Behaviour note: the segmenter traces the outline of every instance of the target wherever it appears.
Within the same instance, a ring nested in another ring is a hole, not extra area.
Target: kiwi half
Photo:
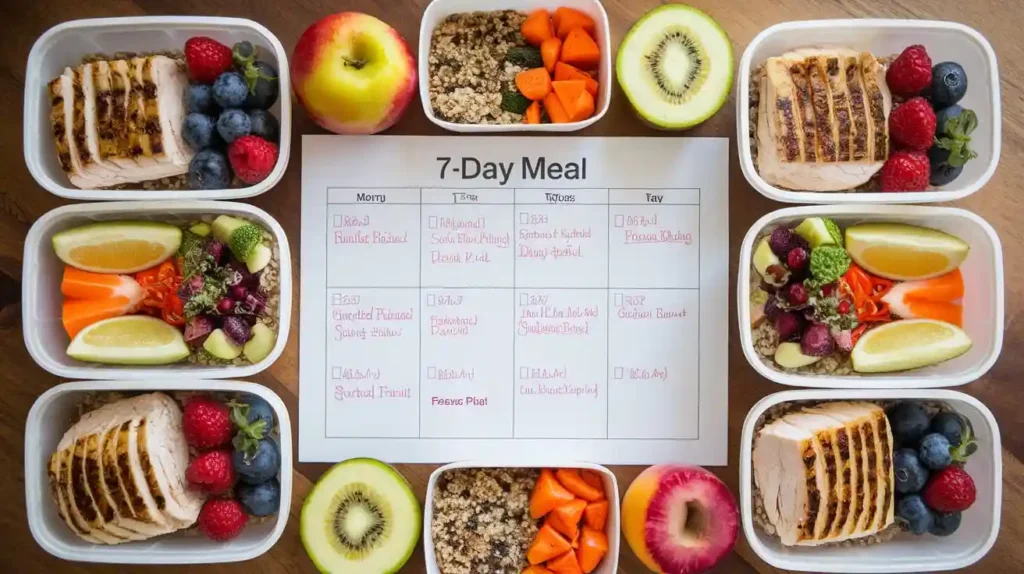
[[[420,505],[405,478],[387,464],[371,459],[353,459],[335,465],[322,476],[307,496],[301,512],[300,531],[304,547],[317,568],[326,573],[365,574],[386,574],[399,571],[411,555],[419,539],[422,519]]]
[[[616,65],[616,73],[619,84],[639,115],[654,126],[669,129],[683,129],[699,124],[717,112],[726,101],[731,90],[733,77],[733,54],[731,44],[725,32],[710,16],[692,7],[680,4],[668,4],[653,10],[640,19],[627,34],[619,48]]]

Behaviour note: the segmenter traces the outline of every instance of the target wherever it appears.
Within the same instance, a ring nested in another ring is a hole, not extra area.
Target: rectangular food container
[[[932,203],[959,200],[977,191],[992,177],[1000,158],[1001,142],[1001,108],[999,74],[995,53],[986,38],[974,29],[955,22],[891,19],[850,19],[788,22],[768,27],[750,42],[739,65],[737,109],[737,137],[741,168],[748,182],[764,196],[784,203]],[[775,187],[763,179],[756,170],[751,153],[750,118],[750,78],[752,71],[769,58],[793,49],[811,47],[844,47],[870,52],[877,57],[895,56],[914,43],[925,46],[933,62],[954,61],[962,65],[968,77],[968,90],[960,105],[977,113],[979,125],[972,135],[971,146],[979,156],[967,163],[962,174],[950,184],[931,191],[907,193],[871,193],[794,191]]]
[[[242,203],[206,201],[93,203],[64,206],[48,212],[34,223],[25,241],[22,315],[24,340],[30,354],[42,368],[59,377],[81,379],[155,380],[248,377],[269,367],[282,353],[288,336],[291,319],[291,269],[289,245],[283,229],[274,218],[261,209]],[[94,222],[116,220],[138,220],[184,223],[197,216],[222,214],[245,218],[261,225],[273,235],[279,254],[279,310],[277,339],[271,353],[263,360],[255,364],[242,366],[205,366],[184,362],[161,366],[120,366],[81,362],[67,356],[66,349],[70,341],[61,323],[62,297],[60,287],[64,265],[53,251],[52,238],[55,233],[76,226]]]
[[[620,530],[620,501],[616,477],[610,470],[603,466],[590,463],[578,462],[555,464],[499,464],[481,461],[462,461],[440,467],[431,474],[427,488],[423,518],[424,551],[428,574],[442,574],[436,559],[431,527],[433,515],[433,499],[439,478],[447,471],[468,468],[569,468],[591,470],[601,474],[609,506],[608,517],[605,531],[608,539],[608,552],[594,572],[594,574],[615,574],[618,569]]]
[[[994,364],[1002,348],[1004,324],[1004,294],[1002,248],[995,230],[982,218],[968,211],[946,207],[833,205],[786,208],[766,214],[750,228],[741,247],[737,285],[738,320],[743,352],[751,366],[763,376],[777,383],[794,386],[830,388],[930,388],[962,385],[982,377]],[[933,228],[958,236],[970,245],[972,251],[960,266],[965,284],[963,329],[973,341],[973,347],[964,355],[934,366],[896,373],[835,376],[789,373],[771,368],[755,350],[750,325],[750,297],[752,268],[751,261],[755,242],[765,228],[785,224],[793,225],[811,216],[826,216],[832,218],[841,226],[862,222],[899,222]]]
[[[280,41],[270,30],[251,20],[239,18],[171,16],[84,19],[65,22],[51,28],[38,38],[30,52],[27,65],[24,98],[24,122],[23,143],[25,160],[31,174],[40,185],[55,195],[77,200],[149,200],[238,199],[259,195],[276,185],[286,170],[290,154],[291,112],[291,90],[287,55]],[[66,67],[80,64],[83,57],[89,54],[113,54],[117,52],[147,53],[169,51],[183,51],[186,40],[194,36],[208,36],[230,47],[237,42],[247,40],[257,47],[261,58],[273,64],[278,70],[280,89],[279,100],[270,110],[280,123],[279,157],[275,168],[265,180],[252,186],[215,190],[146,190],[141,188],[110,190],[77,188],[70,183],[57,159],[49,116],[50,103],[46,85]]]
[[[756,554],[772,566],[784,570],[848,573],[927,572],[967,568],[986,555],[995,543],[1000,525],[1002,491],[1001,439],[997,422],[988,408],[972,396],[950,390],[845,390],[839,391],[805,390],[780,392],[767,396],[752,407],[744,421],[740,449],[740,496],[743,526],[746,537]],[[835,400],[920,400],[944,402],[969,419],[975,431],[979,450],[968,459],[966,469],[977,486],[977,498],[973,506],[963,513],[961,527],[947,538],[928,535],[899,534],[891,541],[868,546],[786,547],[777,539],[763,532],[753,521],[753,489],[752,450],[757,420],[773,406],[794,401],[831,401]]]
[[[84,381],[61,384],[50,389],[37,399],[28,414],[25,433],[25,486],[28,521],[33,537],[44,550],[61,559],[86,562],[130,564],[204,564],[245,561],[262,555],[276,543],[285,529],[290,514],[292,479],[292,444],[290,419],[286,406],[276,393],[261,385],[237,381],[202,381],[178,379],[158,382],[142,380]],[[214,542],[197,532],[181,531],[142,541],[129,542],[113,546],[89,543],[75,536],[63,522],[51,497],[46,468],[50,456],[69,427],[78,403],[87,395],[99,392],[186,392],[251,393],[267,401],[274,410],[279,427],[281,506],[277,515],[261,521],[250,520],[241,535],[227,542]]]
[[[445,129],[456,132],[481,133],[510,132],[567,132],[581,130],[600,120],[608,111],[612,92],[611,85],[613,81],[611,39],[608,16],[600,0],[433,0],[427,7],[421,20],[419,37],[418,60],[419,91],[424,113],[433,123]],[[502,10],[518,10],[529,12],[544,8],[553,11],[559,7],[575,8],[591,16],[597,24],[595,39],[601,49],[601,60],[599,72],[599,91],[595,104],[595,115],[583,121],[568,123],[493,125],[465,124],[445,121],[435,116],[430,100],[429,55],[433,31],[448,15],[464,12]]]

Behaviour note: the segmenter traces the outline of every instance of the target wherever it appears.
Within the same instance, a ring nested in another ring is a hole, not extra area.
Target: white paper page
[[[672,461],[709,465],[727,464],[728,230],[728,140],[723,138],[675,138],[303,136],[302,189],[299,460],[329,462],[364,456],[405,463],[438,463],[475,458],[506,463],[578,460],[609,464],[652,464]]]

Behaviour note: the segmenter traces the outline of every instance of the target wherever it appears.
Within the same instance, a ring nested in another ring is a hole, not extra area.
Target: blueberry
[[[251,424],[258,420],[265,420],[265,433],[274,428],[274,412],[272,407],[263,399],[255,395],[250,395],[238,402],[248,405],[246,413],[246,421]]]
[[[952,461],[952,457],[950,451],[950,443],[943,434],[933,433],[924,436],[921,441],[919,449],[919,458],[923,464],[932,470],[940,470],[948,466]]]
[[[955,180],[963,172],[964,166],[953,166],[946,162],[950,155],[950,151],[935,145],[928,150],[927,154],[929,158],[930,168],[929,183],[934,186],[943,186],[948,184]]]
[[[259,441],[255,454],[248,460],[243,451],[235,450],[232,455],[233,465],[241,481],[248,484],[259,484],[277,476],[280,468],[280,453],[279,448],[273,440],[264,438]]]
[[[187,143],[195,150],[199,150],[212,147],[215,136],[218,137],[215,130],[216,124],[215,120],[210,116],[200,113],[189,113],[184,122],[182,136]]]
[[[276,477],[257,485],[239,484],[236,488],[236,496],[245,511],[250,515],[258,517],[267,516],[277,513],[280,508],[280,485]]]
[[[901,448],[894,453],[893,464],[896,491],[902,494],[910,494],[919,492],[923,489],[929,477],[929,472],[922,464],[918,457],[918,453],[914,450],[909,448]]]
[[[231,143],[236,139],[250,134],[251,128],[251,122],[249,117],[244,111],[237,109],[226,109],[221,114],[217,121],[217,130],[225,142]]]
[[[925,91],[925,96],[930,99],[934,107],[939,108],[953,105],[962,99],[966,92],[968,84],[966,73],[960,65],[954,62],[942,62],[933,66],[931,84]]]
[[[233,58],[236,64],[240,65],[249,60],[255,58],[256,54],[256,49],[250,41],[242,41],[232,45],[232,50]]]
[[[248,88],[242,75],[236,72],[229,71],[224,73],[217,77],[213,84],[212,90],[213,98],[217,104],[224,108],[234,108],[241,107],[245,102],[248,95]]]
[[[964,110],[961,106],[957,105],[947,106],[936,111],[936,135],[939,136],[950,133],[945,129],[949,120],[959,117]]]
[[[186,95],[186,103],[188,112],[193,112],[214,115],[217,109],[217,106],[213,99],[211,86],[203,84],[191,84]]]
[[[255,80],[255,85],[249,92],[244,106],[249,109],[268,109],[277,101],[279,94],[278,70],[271,64],[263,61],[257,61],[252,64],[252,69],[246,71],[246,77],[252,76]]]
[[[261,109],[254,109],[249,112],[251,127],[251,134],[259,136],[271,142],[278,142],[279,136],[279,125],[275,116],[269,112]]]
[[[913,494],[901,498],[897,503],[895,511],[896,516],[907,522],[912,533],[920,535],[925,533],[933,526],[934,520],[933,514],[919,495]]]
[[[952,534],[959,528],[961,521],[961,512],[946,513],[934,512],[933,524],[928,533],[938,536],[948,536]]]
[[[918,441],[926,432],[930,423],[930,418],[927,411],[919,402],[902,402],[895,406],[888,414],[892,430],[893,437],[897,445],[912,447],[916,447]]]
[[[189,181],[191,189],[221,189],[229,187],[232,177],[232,171],[224,154],[211,149],[205,149],[198,152],[193,158],[189,166]]]

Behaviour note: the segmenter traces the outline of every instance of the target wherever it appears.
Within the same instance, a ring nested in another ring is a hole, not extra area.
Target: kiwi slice
[[[335,465],[322,476],[307,496],[301,512],[300,531],[303,544],[312,561],[322,572],[354,574],[386,574],[399,571],[413,553],[421,532],[421,511],[419,503],[406,480],[396,470],[384,463],[370,459],[353,459]]]
[[[733,77],[733,52],[728,36],[710,16],[692,7],[680,4],[668,4],[653,10],[640,19],[626,35],[617,53],[616,73],[619,84],[639,115],[654,126],[669,129],[683,129],[699,124],[717,112],[726,101],[731,90]]]

